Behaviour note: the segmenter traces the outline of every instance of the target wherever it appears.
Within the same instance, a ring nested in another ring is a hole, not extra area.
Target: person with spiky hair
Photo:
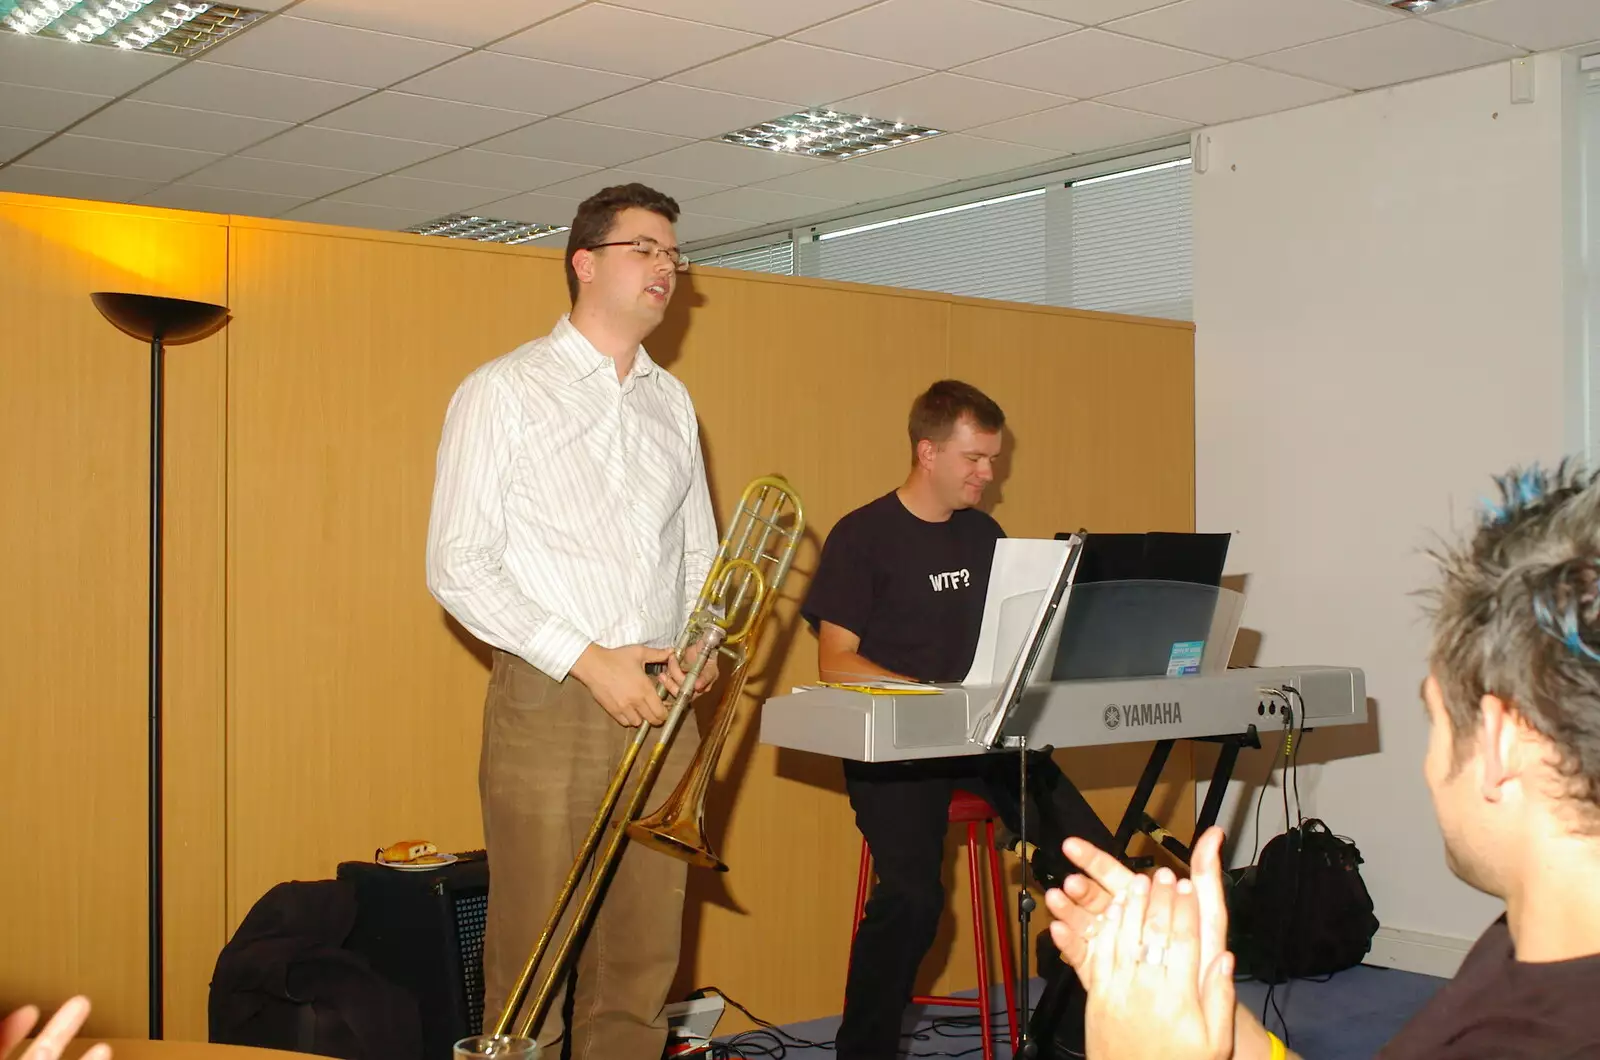
[[[1574,1060],[1600,1057],[1600,834],[1600,478],[1565,462],[1556,471],[1518,470],[1498,479],[1499,494],[1468,541],[1435,552],[1442,575],[1431,593],[1432,643],[1422,697],[1432,728],[1423,767],[1452,871],[1468,885],[1505,901],[1505,911],[1480,937],[1452,981],[1378,1054],[1381,1060]],[[1148,881],[1082,840],[1068,840],[1063,851],[1085,872],[1047,895],[1053,940],[1087,988],[1087,1056],[1092,1060],[1277,1060],[1293,1055],[1234,999],[1218,829],[1210,829],[1195,846],[1191,879],[1178,880],[1164,868]]]

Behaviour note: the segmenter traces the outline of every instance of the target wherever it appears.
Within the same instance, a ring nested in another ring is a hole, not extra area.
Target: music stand
[[[1025,741],[1004,737],[1001,731],[1019,705],[1037,666],[1056,614],[1075,582],[1084,546],[1083,535],[1066,535],[1068,543],[1034,614],[1017,656],[1010,665],[998,696],[988,713],[981,717],[970,736],[973,741],[990,750],[1025,745]]]
[[[195,301],[130,293],[96,292],[90,296],[97,310],[119,330],[151,345],[150,412],[148,671],[148,867],[149,1039],[158,1041],[163,1035],[162,798],[162,526],[165,345],[186,343],[208,335],[222,325],[229,311],[226,307]]]

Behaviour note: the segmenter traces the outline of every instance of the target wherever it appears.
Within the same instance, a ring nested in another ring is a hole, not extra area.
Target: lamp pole
[[[164,1016],[163,858],[162,812],[163,764],[162,690],[163,686],[163,516],[165,344],[192,341],[214,331],[228,317],[226,307],[193,301],[136,294],[98,292],[91,296],[97,309],[122,332],[150,343],[150,421],[147,704],[148,740],[147,753],[148,923],[149,1039],[163,1038]]]

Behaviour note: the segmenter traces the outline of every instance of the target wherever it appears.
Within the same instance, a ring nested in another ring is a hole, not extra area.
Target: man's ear
[[[1482,765],[1481,781],[1483,794],[1489,801],[1499,801],[1506,784],[1522,778],[1526,761],[1525,725],[1515,710],[1499,696],[1485,693],[1479,700],[1480,721],[1478,734],[1479,754]]]
[[[922,439],[917,442],[915,450],[916,462],[919,467],[925,467],[931,464],[937,454],[939,444],[929,439]]]
[[[572,261],[573,270],[580,284],[592,282],[595,270],[595,261],[593,252],[585,249],[580,249],[573,254]]]

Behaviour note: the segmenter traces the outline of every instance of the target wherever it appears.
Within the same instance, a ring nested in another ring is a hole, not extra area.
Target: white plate
[[[458,861],[459,859],[456,855],[443,853],[426,856],[437,859],[424,863],[412,863],[390,862],[379,858],[376,863],[399,871],[426,871],[440,868]]]

